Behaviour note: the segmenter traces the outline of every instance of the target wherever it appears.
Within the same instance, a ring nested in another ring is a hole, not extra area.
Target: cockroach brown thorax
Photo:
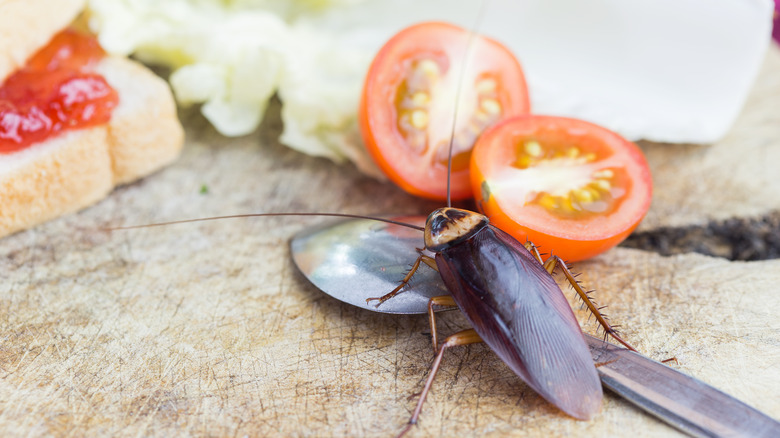
[[[426,249],[434,252],[438,252],[469,238],[489,224],[488,218],[481,214],[466,210],[448,207],[438,209],[431,213],[426,220],[424,235]]]

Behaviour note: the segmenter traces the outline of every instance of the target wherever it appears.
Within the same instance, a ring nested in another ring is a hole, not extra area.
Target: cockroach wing
[[[576,318],[557,284],[543,267],[517,240],[490,224],[469,239],[437,253],[436,260],[441,276],[459,307],[488,346],[536,392],[568,414],[579,419],[587,420],[599,411],[602,397],[600,380]]]

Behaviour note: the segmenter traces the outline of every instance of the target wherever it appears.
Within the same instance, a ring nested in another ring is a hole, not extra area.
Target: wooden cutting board
[[[118,190],[97,206],[0,240],[0,429],[4,435],[94,436],[99,435],[168,436],[394,436],[408,419],[433,359],[426,316],[391,316],[349,307],[317,291],[293,268],[287,245],[291,236],[319,219],[290,218],[222,221],[106,233],[100,228],[233,213],[280,211],[425,214],[438,205],[410,197],[392,186],[360,175],[352,168],[301,155],[278,144],[278,106],[274,106],[260,132],[240,139],[219,137],[195,111],[182,112],[188,143],[181,161],[161,172]],[[681,369],[780,419],[780,313],[780,260],[745,263],[690,254],[665,258],[650,252],[620,248],[576,266],[586,284],[597,289],[597,300],[610,305],[609,314],[639,350],[656,360],[676,356]],[[780,104],[780,53],[775,49],[770,55],[744,113],[725,141],[711,147],[644,144],[656,177],[655,201],[643,229],[704,222],[712,218],[759,214],[780,207]],[[664,436],[678,433],[611,395],[606,395],[601,413],[589,423],[570,419],[537,396],[483,345],[455,349],[446,357],[413,436]],[[451,312],[441,318],[442,333],[451,333],[467,326],[460,316]],[[584,322],[585,331],[595,332],[595,324]]]

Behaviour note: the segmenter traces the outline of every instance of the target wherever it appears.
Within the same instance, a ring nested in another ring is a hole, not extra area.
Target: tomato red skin
[[[447,45],[454,40],[468,41],[468,32],[454,25],[438,22],[426,22],[406,28],[389,40],[377,54],[368,72],[361,97],[359,112],[359,125],[365,145],[379,167],[395,184],[413,195],[436,200],[446,200],[447,170],[446,165],[427,167],[423,173],[418,172],[415,161],[418,157],[406,148],[404,138],[397,128],[396,90],[405,78],[406,69],[404,64],[411,61],[422,53],[447,53]],[[491,55],[498,59],[492,63],[507,71],[500,72],[505,89],[499,100],[507,117],[530,113],[530,103],[526,82],[520,65],[510,51],[501,45],[485,37],[481,37],[490,47]],[[471,198],[472,193],[469,181],[469,167],[452,171],[451,198],[455,200]],[[450,62],[462,62],[459,58]]]
[[[525,116],[505,120],[488,129],[477,142],[471,159],[471,181],[477,204],[482,212],[489,217],[492,223],[520,241],[530,241],[541,247],[543,252],[555,254],[568,261],[584,260],[604,252],[620,243],[635,229],[650,207],[652,196],[652,180],[649,167],[642,152],[635,144],[604,128],[581,120],[547,116]],[[542,207],[530,208],[523,207],[522,218],[507,212],[500,207],[494,195],[485,200],[482,191],[482,184],[486,179],[490,181],[490,169],[486,162],[490,160],[490,151],[501,146],[508,147],[537,130],[541,126],[555,126],[565,134],[569,130],[585,133],[590,141],[596,142],[602,147],[616,151],[615,159],[625,164],[631,184],[627,200],[622,202],[616,211],[608,215],[597,216],[591,220],[569,220],[553,217],[550,213],[544,214]]]

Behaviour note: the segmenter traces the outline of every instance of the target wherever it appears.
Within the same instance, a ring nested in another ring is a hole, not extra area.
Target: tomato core
[[[457,86],[458,72],[447,72],[435,58],[422,58],[411,62],[404,79],[398,88],[396,99],[397,127],[411,153],[419,155],[421,164],[431,166],[447,166],[451,136],[452,138],[453,160],[453,169],[457,171],[468,168],[470,152],[476,139],[482,131],[499,120],[503,112],[501,104],[498,100],[496,80],[489,77],[475,78],[474,83],[469,85],[474,91],[463,98],[460,108],[468,119],[464,123],[460,123],[453,134],[452,123],[453,114],[452,104],[446,105],[447,101],[454,102]]]
[[[112,110],[118,104],[118,95],[108,84],[102,76],[88,71],[90,66],[103,57],[104,53],[93,36],[67,29],[55,36],[49,44],[29,59],[26,65],[9,77],[0,88],[0,153],[11,153],[47,139],[58,132],[103,124],[110,120]]]
[[[468,175],[471,150],[476,140],[483,131],[503,118],[528,113],[530,105],[524,77],[519,63],[505,47],[485,37],[473,36],[466,30],[446,23],[430,22],[412,26],[399,32],[378,53],[369,70],[362,94],[359,119],[362,135],[367,148],[383,172],[395,183],[409,193],[433,199],[444,200],[447,196],[447,163],[452,137],[452,199],[464,199],[472,196]]]
[[[546,209],[552,214],[573,219],[614,212],[630,189],[630,181],[623,168],[598,165],[606,158],[602,152],[587,152],[576,146],[566,142],[556,143],[549,143],[544,140],[527,139],[518,142],[516,149],[516,159],[512,165],[520,172],[525,169],[537,168],[546,169],[564,169],[570,176],[567,183],[558,182],[554,185],[541,186],[529,198],[528,204],[538,205]]]

